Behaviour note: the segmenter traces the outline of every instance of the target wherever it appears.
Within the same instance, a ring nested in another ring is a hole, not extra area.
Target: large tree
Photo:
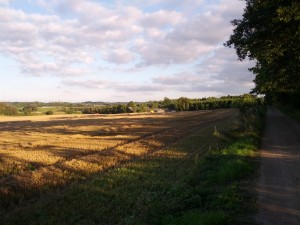
[[[256,76],[254,81],[256,85],[253,92],[260,94],[264,94],[275,97],[277,100],[282,101],[292,100],[293,103],[299,104],[300,94],[300,4],[300,0],[245,0],[246,6],[242,19],[233,20],[232,23],[235,27],[230,38],[224,45],[229,47],[233,46],[236,50],[239,59],[243,60],[247,58],[251,60],[256,60],[256,66],[250,69]]]

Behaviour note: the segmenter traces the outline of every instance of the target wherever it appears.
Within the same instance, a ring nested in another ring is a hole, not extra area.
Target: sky
[[[253,81],[254,75],[247,70],[254,64],[248,61],[239,62],[234,48],[224,48],[223,43],[227,41],[233,29],[229,21],[242,17],[244,2],[238,0],[110,0],[0,0],[0,81],[1,101],[42,101],[46,102],[61,101],[75,102],[92,101],[117,102],[161,100],[165,97],[173,99],[181,97],[198,98],[213,96],[236,95],[247,93],[254,87]]]

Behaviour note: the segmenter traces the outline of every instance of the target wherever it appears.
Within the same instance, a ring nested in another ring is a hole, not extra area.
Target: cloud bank
[[[16,62],[23,76],[47,77],[52,76],[60,78],[60,87],[113,90],[121,93],[130,92],[177,92],[178,96],[193,92],[200,94],[206,92],[238,94],[250,90],[252,86],[252,75],[246,70],[251,64],[237,62],[234,51],[222,47],[223,42],[227,40],[232,30],[229,20],[241,17],[243,6],[241,1],[224,0],[216,1],[195,0],[181,1],[157,0],[149,2],[140,0],[122,1],[107,1],[77,0],[58,0],[20,1],[31,6],[30,13],[25,7],[17,6],[7,0],[0,0],[0,53]],[[105,77],[104,71],[98,68],[112,68],[116,70],[123,70],[124,74],[134,73],[141,78],[147,74],[147,81],[132,81],[130,77],[126,82],[119,82],[116,74],[113,80]],[[175,70],[180,65],[180,71]],[[161,67],[161,73],[156,73]],[[155,68],[155,72],[150,72]]]

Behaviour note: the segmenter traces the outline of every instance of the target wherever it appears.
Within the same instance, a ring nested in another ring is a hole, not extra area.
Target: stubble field
[[[0,118],[0,191],[1,203],[0,214],[4,215],[10,212],[18,211],[19,207],[26,204],[39,196],[59,187],[65,187],[75,182],[84,182],[96,175],[132,164],[142,161],[151,161],[153,157],[173,159],[179,158],[189,162],[191,158],[199,156],[211,148],[215,142],[213,133],[220,129],[224,129],[238,116],[238,111],[234,109],[222,110],[183,112],[160,114],[95,115],[60,116],[11,118],[6,117]],[[190,151],[172,150],[171,146],[196,133],[198,134],[197,146],[192,146]]]

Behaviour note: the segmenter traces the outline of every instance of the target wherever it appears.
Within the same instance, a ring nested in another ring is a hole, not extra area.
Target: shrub
[[[53,115],[55,113],[51,110],[47,110],[49,111],[45,112],[46,115]]]

